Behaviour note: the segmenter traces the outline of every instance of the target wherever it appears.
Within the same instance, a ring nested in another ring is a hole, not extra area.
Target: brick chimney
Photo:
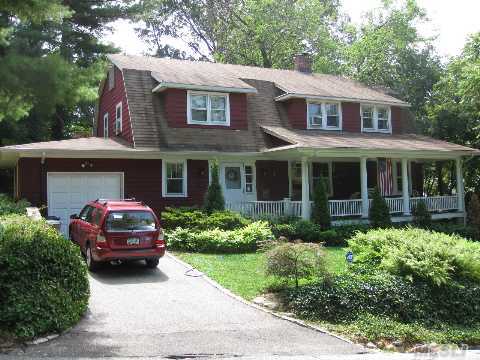
[[[308,73],[308,74],[312,72],[312,67],[310,54],[309,54],[305,52],[300,54],[299,54],[294,57],[294,70],[299,71],[304,73]]]

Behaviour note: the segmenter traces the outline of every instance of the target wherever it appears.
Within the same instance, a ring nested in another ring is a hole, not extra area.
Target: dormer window
[[[308,110],[307,108],[308,128],[311,129],[337,130],[341,130],[341,125],[342,121],[341,114],[341,108],[339,103],[327,102],[307,102]]]
[[[390,107],[386,106],[372,105],[365,104],[361,106],[361,110],[362,132],[382,132],[391,133],[391,112]]]
[[[228,126],[230,125],[229,102],[228,94],[220,93],[204,93],[189,91],[188,94],[188,101],[187,118],[188,124],[215,125]]]

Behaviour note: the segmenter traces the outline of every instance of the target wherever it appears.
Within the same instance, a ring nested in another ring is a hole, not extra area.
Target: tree
[[[431,98],[427,105],[428,123],[427,134],[440,139],[480,149],[480,138],[478,130],[480,123],[480,32],[471,36],[460,55],[452,59],[438,83],[434,86]],[[480,159],[474,157],[465,161],[465,186],[468,191],[480,192]]]
[[[412,105],[411,110],[421,125],[424,121],[425,114],[424,106],[429,97],[433,86],[438,80],[442,70],[439,58],[436,54],[430,40],[420,36],[417,29],[419,23],[426,22],[426,13],[412,0],[407,0],[399,7],[395,7],[395,2],[385,0],[383,8],[368,13],[364,24],[358,29],[352,31],[352,42],[345,49],[346,73],[365,84],[373,86],[385,91],[408,102]]]
[[[312,217],[312,221],[321,226],[323,230],[331,228],[331,218],[329,209],[328,198],[323,180],[324,179],[320,179],[320,181],[314,185],[314,189],[313,198]]]
[[[476,237],[477,238],[479,238],[480,234],[480,201],[477,194],[474,193],[470,198],[470,200],[468,204],[468,221],[471,226],[475,229]]]
[[[413,207],[412,212],[413,218],[413,222],[416,226],[424,228],[428,228],[431,224],[431,215],[425,202],[424,201],[420,201]]]
[[[388,205],[385,200],[381,195],[379,190],[376,186],[372,195],[372,200],[369,211],[369,219],[372,227],[378,227],[382,228],[387,227],[391,225],[390,211]]]
[[[212,60],[229,63],[279,68],[291,68],[293,55],[307,51],[313,55],[315,70],[327,72],[337,72],[340,64],[339,30],[344,22],[339,13],[340,4],[338,0],[176,0],[146,0],[142,19],[146,24],[145,28],[139,30],[141,37],[154,48],[155,53],[164,47],[167,39],[172,37],[183,41],[195,58]]]
[[[225,202],[219,180],[219,167],[217,162],[214,162],[211,167],[211,181],[206,194],[204,208],[206,212],[210,214],[215,211],[219,211],[224,210],[225,206]]]

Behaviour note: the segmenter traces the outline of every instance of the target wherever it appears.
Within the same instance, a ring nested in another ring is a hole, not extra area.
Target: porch
[[[326,185],[329,198],[329,208],[333,223],[367,221],[371,202],[371,192],[374,187],[383,188],[382,194],[390,210],[392,222],[412,221],[412,211],[419,202],[424,202],[431,213],[433,219],[460,218],[465,217],[462,161],[461,158],[439,159],[373,158],[344,159],[304,158],[300,160],[280,161],[257,161],[255,165],[256,169],[256,199],[246,199],[242,201],[226,199],[226,208],[252,218],[294,216],[309,220],[312,206],[311,196],[316,183],[321,179]],[[453,182],[448,191],[434,194],[426,192],[431,190],[425,186],[425,166],[428,161],[437,161],[448,162],[453,174],[448,178]],[[384,167],[388,163],[388,172]]]

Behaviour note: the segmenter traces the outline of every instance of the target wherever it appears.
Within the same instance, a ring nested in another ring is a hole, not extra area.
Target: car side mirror
[[[78,219],[78,215],[76,214],[72,214],[71,216],[70,214],[70,219]]]

